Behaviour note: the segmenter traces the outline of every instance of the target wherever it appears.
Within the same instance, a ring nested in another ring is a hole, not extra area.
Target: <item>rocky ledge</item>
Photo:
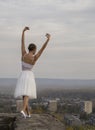
[[[14,130],[65,130],[64,125],[63,123],[62,123],[53,116],[49,114],[33,114],[32,113],[31,118],[26,118],[26,119],[22,117],[21,116],[19,113],[10,113],[12,114],[8,113],[10,114],[6,113],[0,113],[0,118],[9,119],[10,121],[10,119],[12,120],[13,119],[15,125],[13,126],[15,127]],[[6,130],[8,129],[3,129]],[[11,129],[13,130],[13,128]]]

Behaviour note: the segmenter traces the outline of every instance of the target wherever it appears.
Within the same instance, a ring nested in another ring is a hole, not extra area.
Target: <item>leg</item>
[[[24,108],[24,106],[25,96],[23,96],[23,106],[22,111]]]
[[[26,109],[27,115],[30,115],[29,106],[27,105]]]
[[[28,96],[23,96],[23,111],[26,112],[26,108],[28,103]]]
[[[28,105],[29,97],[27,96],[23,96],[23,110],[26,114],[27,113],[28,116],[30,114]]]
[[[27,101],[26,110],[27,115],[30,115],[29,106],[29,97],[27,97]]]

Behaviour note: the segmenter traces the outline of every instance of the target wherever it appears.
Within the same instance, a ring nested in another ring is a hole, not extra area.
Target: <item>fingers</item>
[[[46,33],[46,36],[51,35],[48,33]]]
[[[28,29],[29,31],[29,27],[25,27],[27,31]]]
[[[25,27],[24,30],[24,31],[29,30],[29,27]]]
[[[49,33],[46,33],[46,36],[49,40],[51,36]]]

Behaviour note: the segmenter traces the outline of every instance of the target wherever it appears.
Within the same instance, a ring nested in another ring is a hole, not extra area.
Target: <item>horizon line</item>
[[[54,80],[95,80],[95,79],[91,78],[93,79],[88,78],[90,79],[86,78],[46,78],[40,77],[42,78],[38,77],[35,77],[35,79],[41,79]],[[0,79],[19,79],[15,77],[16,78],[8,77],[0,77]]]

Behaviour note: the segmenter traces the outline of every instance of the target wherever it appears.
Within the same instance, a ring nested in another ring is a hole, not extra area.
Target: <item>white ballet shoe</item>
[[[25,116],[28,118],[31,118],[31,115],[30,114]]]
[[[26,117],[26,115],[22,109],[21,114],[22,114],[25,119]]]

